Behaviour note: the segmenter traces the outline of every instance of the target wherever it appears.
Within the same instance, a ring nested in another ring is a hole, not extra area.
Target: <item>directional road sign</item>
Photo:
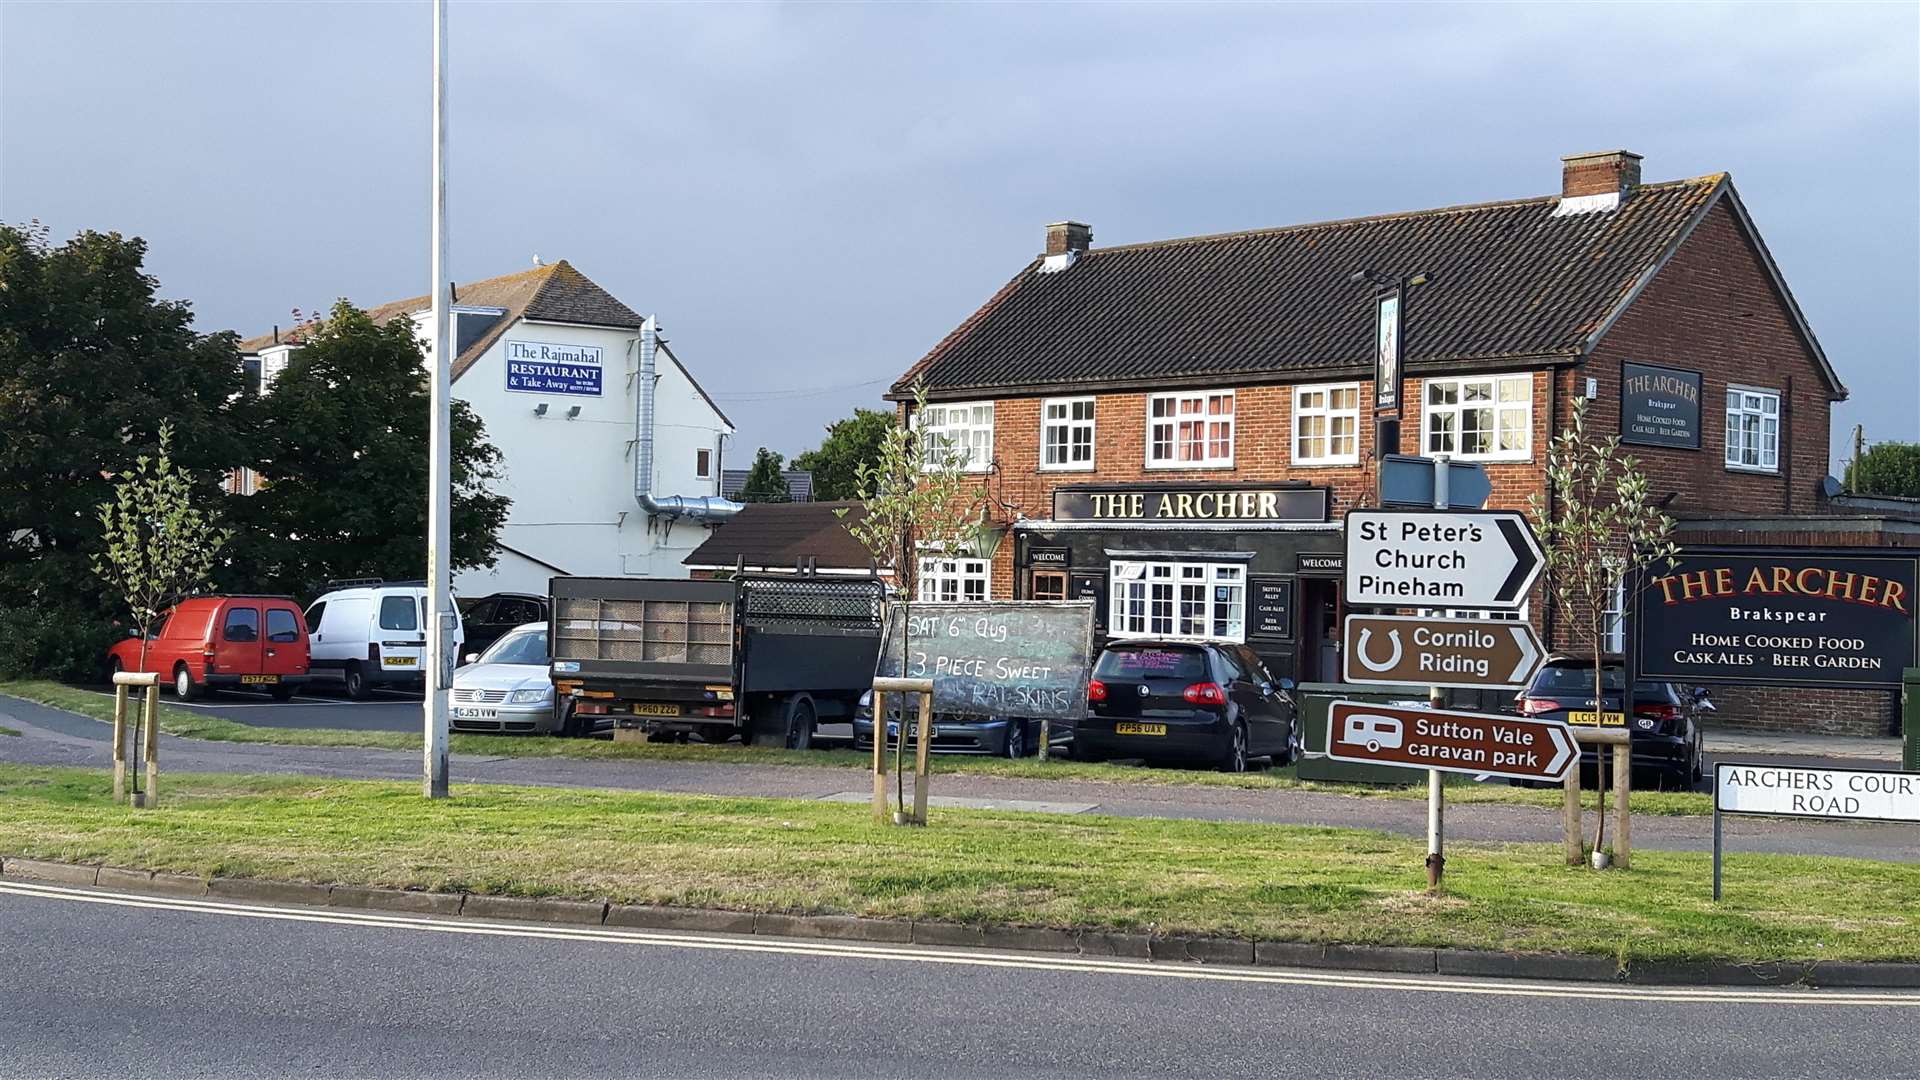
[[[1402,707],[1343,700],[1331,704],[1326,756],[1334,760],[1368,764],[1412,767],[1535,781],[1561,781],[1579,761],[1579,747],[1568,725],[1556,720]]]
[[[1435,508],[1435,471],[1438,464],[1435,459],[1408,455],[1389,455],[1381,460],[1378,475],[1378,489],[1382,505]],[[1491,484],[1482,465],[1476,462],[1447,461],[1448,479],[1448,506],[1454,509],[1480,509],[1491,494]]]
[[[1519,689],[1529,684],[1545,652],[1531,625],[1521,621],[1378,615],[1349,615],[1345,620],[1344,656],[1346,682],[1408,684],[1473,689]]]
[[[1517,610],[1523,605],[1545,559],[1522,514],[1510,511],[1465,512],[1355,509],[1345,518],[1345,602],[1356,607],[1407,607]]]

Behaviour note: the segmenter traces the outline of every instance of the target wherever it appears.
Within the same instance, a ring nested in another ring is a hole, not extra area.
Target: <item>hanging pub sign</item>
[[[1870,549],[1801,549],[1706,548],[1682,550],[1675,566],[1657,565],[1645,571],[1634,592],[1638,672],[1643,678],[1684,682],[1898,689],[1903,668],[1920,665],[1916,644],[1915,604],[1920,555],[1883,553]]]
[[[1219,484],[1133,487],[1058,487],[1053,495],[1053,518],[1057,521],[1138,522],[1325,522],[1330,512],[1330,489],[1324,487]]]
[[[1629,444],[1697,450],[1701,447],[1701,407],[1702,375],[1697,372],[1626,362],[1623,366],[1621,401],[1621,442]]]
[[[506,344],[506,390],[514,392],[582,396],[601,396],[603,350],[599,347],[508,340]]]
[[[1402,403],[1403,292],[1397,288],[1376,296],[1376,332],[1374,378],[1376,412],[1399,413]]]

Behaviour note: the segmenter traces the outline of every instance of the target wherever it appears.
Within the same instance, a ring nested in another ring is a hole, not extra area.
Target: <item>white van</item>
[[[426,670],[426,633],[429,599],[423,582],[364,582],[344,583],[318,598],[304,613],[310,633],[311,672],[314,685],[339,679],[350,698],[365,699],[377,687],[424,691]],[[457,654],[465,638],[456,607],[453,651]]]

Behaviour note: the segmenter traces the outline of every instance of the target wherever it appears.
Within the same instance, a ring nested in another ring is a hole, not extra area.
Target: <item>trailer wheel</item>
[[[817,720],[815,707],[810,697],[803,694],[795,697],[789,701],[785,710],[785,748],[793,750],[810,750]]]

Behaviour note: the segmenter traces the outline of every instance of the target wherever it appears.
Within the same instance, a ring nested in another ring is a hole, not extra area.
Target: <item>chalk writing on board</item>
[[[876,675],[933,679],[935,711],[961,715],[1039,717],[1078,719],[1084,716],[1092,634],[1092,604],[1072,601],[951,604],[923,603],[889,605],[886,644],[880,651]]]

